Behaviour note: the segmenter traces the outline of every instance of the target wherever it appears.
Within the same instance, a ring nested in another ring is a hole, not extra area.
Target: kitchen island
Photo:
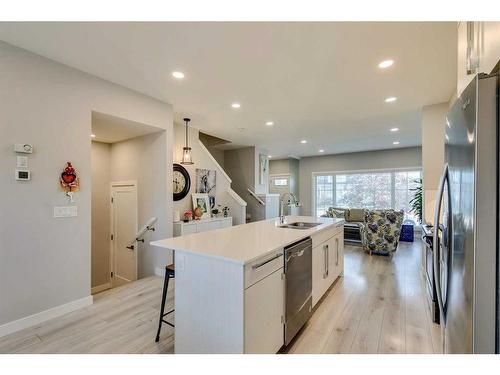
[[[286,317],[285,278],[283,252],[288,247],[310,238],[312,242],[311,280],[312,284],[312,305],[316,304],[330,286],[343,272],[343,219],[288,216],[282,224],[278,218],[152,242],[152,245],[175,251],[175,353],[276,353],[284,344],[284,326]],[[307,223],[295,229],[293,223]]]

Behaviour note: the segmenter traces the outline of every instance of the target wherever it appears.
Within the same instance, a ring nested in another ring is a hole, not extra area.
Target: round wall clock
[[[190,189],[190,177],[188,172],[182,165],[178,164],[173,164],[173,200],[178,201],[184,198],[188,193]]]

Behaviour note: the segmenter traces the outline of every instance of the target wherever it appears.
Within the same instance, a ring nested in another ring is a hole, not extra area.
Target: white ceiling
[[[273,156],[300,155],[316,155],[319,148],[331,153],[391,148],[393,140],[400,140],[400,147],[420,145],[420,111],[422,106],[448,101],[456,88],[456,69],[457,25],[449,22],[391,23],[387,22],[281,23],[174,23],[0,23],[0,39],[167,102],[173,104],[176,122],[181,123],[184,116],[191,116],[193,126],[209,134],[230,140],[239,145],[255,145],[268,149]],[[381,71],[376,65],[387,57],[395,60],[393,67]],[[185,73],[186,78],[179,82],[170,76],[175,69]],[[383,102],[387,96],[398,96],[398,101],[390,104]],[[242,103],[239,110],[232,109],[230,105],[236,101]],[[391,126],[402,129],[396,134],[389,133]],[[276,123],[272,128],[264,125],[269,119]],[[306,139],[308,144],[300,144],[300,139]]]
[[[93,111],[92,114],[92,132],[95,136],[93,140],[106,143],[114,143],[149,134],[158,132],[164,130],[155,127],[129,120]]]

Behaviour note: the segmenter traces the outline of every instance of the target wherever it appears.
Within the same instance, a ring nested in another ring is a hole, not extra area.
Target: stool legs
[[[161,307],[160,312],[158,329],[156,337],[155,342],[158,342],[160,338],[161,329],[162,327],[162,323],[166,323],[173,327],[174,325],[168,322],[163,319],[165,315],[169,314],[175,310],[172,310],[166,313],[164,313],[166,300],[167,298],[167,292],[169,283],[170,275],[168,271],[166,271],[164,281],[163,291],[162,296]]]

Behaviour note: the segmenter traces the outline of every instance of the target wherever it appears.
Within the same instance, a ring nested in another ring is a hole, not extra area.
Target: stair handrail
[[[247,188],[247,190],[250,194],[251,196],[257,200],[257,202],[263,206],[264,206],[267,204],[259,198],[256,194],[257,193],[253,192],[250,188]]]
[[[144,239],[143,237],[147,231],[155,231],[155,229],[153,225],[157,222],[157,217],[151,217],[143,227],[139,230],[134,238],[129,244],[129,245],[125,247],[132,250],[134,250],[136,241],[137,242],[143,242],[144,244]]]

